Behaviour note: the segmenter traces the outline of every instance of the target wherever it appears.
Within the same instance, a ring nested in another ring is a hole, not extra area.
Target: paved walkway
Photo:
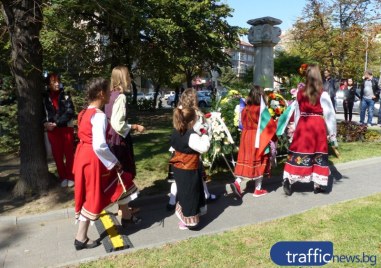
[[[153,199],[141,199],[138,204],[141,208],[142,224],[127,231],[128,235],[135,248],[113,253],[106,253],[102,245],[94,249],[88,250],[76,251],[73,245],[74,237],[77,228],[74,224],[74,214],[72,208],[39,215],[18,217],[10,216],[0,216],[0,267],[53,267],[69,265],[96,259],[113,254],[121,254],[133,251],[135,249],[148,248],[192,237],[208,234],[218,233],[242,226],[271,220],[302,212],[312,208],[367,196],[381,192],[381,183],[379,183],[379,175],[381,171],[381,157],[347,163],[339,164],[331,168],[333,185],[330,195],[313,195],[311,187],[302,191],[297,190],[291,197],[285,196],[279,182],[265,186],[272,192],[266,196],[259,198],[255,198],[250,194],[246,194],[242,200],[236,200],[232,197],[223,197],[208,207],[208,214],[202,218],[202,225],[199,231],[180,231],[177,227],[178,220],[174,214],[166,211],[165,207],[167,196],[157,196]],[[94,225],[90,228],[89,237],[97,238],[98,234]],[[225,190],[220,186],[213,191],[221,193]]]

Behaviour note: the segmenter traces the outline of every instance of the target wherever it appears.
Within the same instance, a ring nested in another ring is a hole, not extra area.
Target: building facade
[[[230,50],[227,52],[231,57],[231,63],[233,71],[237,74],[237,77],[241,77],[251,68],[253,68],[254,62],[254,47],[250,43],[240,40],[238,45],[237,48]]]

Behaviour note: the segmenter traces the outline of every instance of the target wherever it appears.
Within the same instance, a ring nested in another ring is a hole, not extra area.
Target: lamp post
[[[366,35],[366,44],[365,57],[364,72],[367,70],[368,60],[368,44],[369,40],[368,39],[368,35]]]
[[[364,28],[364,30],[363,34],[364,34],[366,39],[365,54],[364,71],[365,72],[368,68],[368,56],[369,52],[368,54],[369,44],[369,38],[371,34],[370,26],[371,27],[369,24],[366,24]]]

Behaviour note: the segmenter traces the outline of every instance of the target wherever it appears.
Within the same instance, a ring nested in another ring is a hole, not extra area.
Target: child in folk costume
[[[122,172],[122,167],[118,160],[111,152],[106,142],[107,117],[101,110],[106,103],[108,103],[110,96],[109,82],[101,78],[96,78],[89,82],[87,86],[87,91],[89,106],[78,115],[78,136],[80,140],[76,150],[73,169],[75,180],[75,208],[76,218],[79,222],[78,227],[78,231],[74,243],[76,250],[95,247],[99,245],[99,242],[89,240],[87,233],[90,221],[95,221],[103,209],[111,203],[119,199],[118,203],[123,213],[122,218],[129,213],[127,203],[133,198],[137,191],[132,182],[132,174],[124,172],[122,176],[123,183],[132,185],[126,193],[122,195],[123,191],[122,187],[118,180],[117,172]]]
[[[230,184],[231,189],[236,196],[240,198],[242,197],[241,183],[245,180],[255,180],[255,189],[253,195],[255,198],[267,194],[266,190],[262,189],[262,182],[264,174],[270,164],[270,155],[269,144],[271,140],[275,138],[276,128],[276,124],[268,111],[263,99],[264,95],[262,87],[254,86],[250,91],[246,101],[246,105],[241,112],[242,131],[237,161],[234,172],[236,177],[235,182]],[[260,126],[264,126],[263,130]]]
[[[210,146],[209,138],[206,131],[202,131],[199,135],[193,128],[197,120],[197,114],[195,109],[191,108],[184,108],[180,106],[174,109],[173,121],[174,129],[171,138],[170,146],[175,150],[174,155],[169,162],[173,165],[173,174],[177,187],[177,192],[176,215],[180,219],[179,228],[182,230],[197,226],[201,214],[206,214],[206,205],[203,187],[199,172],[200,158],[200,154],[207,152]]]
[[[324,187],[327,186],[330,171],[328,165],[328,151],[327,134],[328,132],[330,141],[336,145],[336,121],[335,112],[329,94],[323,90],[323,83],[319,67],[316,65],[311,65],[307,68],[306,77],[306,84],[304,88],[300,88],[297,94],[297,102],[295,108],[295,130],[289,150],[288,158],[284,168],[283,179],[284,177],[283,188],[286,194],[291,196],[292,192],[291,185],[296,182],[308,183],[314,181],[314,193],[320,193],[325,191]]]
[[[130,75],[127,66],[118,66],[113,68],[111,78],[111,95],[109,103],[105,105],[105,113],[110,122],[111,126],[108,130],[107,135],[107,141],[113,154],[117,157],[122,166],[123,171],[130,173],[135,177],[136,173],[136,169],[131,132],[134,131],[142,132],[145,130],[144,126],[137,124],[129,124],[127,116],[128,114],[127,99],[125,93],[127,93],[131,82]],[[140,218],[134,215],[130,215],[129,217],[124,219],[122,222],[123,227],[127,227],[128,224],[137,224],[142,221]]]
[[[192,108],[196,110],[197,120],[193,128],[197,132],[199,132],[200,128],[207,128],[206,120],[203,113],[199,110],[198,105],[197,91],[192,88],[188,88],[182,93],[179,104],[182,108]],[[217,200],[220,196],[213,194],[209,193],[206,183],[206,174],[205,169],[200,158],[199,170],[200,176],[202,180],[204,190],[205,198],[207,202],[212,202]],[[171,210],[175,208],[177,191],[177,187],[175,182],[172,182],[171,186],[169,202],[167,205],[167,210]],[[171,177],[172,171],[172,166],[170,163],[169,168],[168,177]],[[170,148],[170,151],[173,155],[173,148]]]

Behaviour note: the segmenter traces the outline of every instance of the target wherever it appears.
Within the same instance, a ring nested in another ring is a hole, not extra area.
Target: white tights
[[[255,182],[255,189],[257,190],[261,190],[262,186],[263,177],[256,179]],[[241,177],[237,177],[235,181],[240,185],[241,185],[242,179]],[[240,189],[243,190],[245,189]]]
[[[175,182],[174,181],[171,185],[170,193],[169,198],[169,204],[174,205],[176,204],[177,186]],[[204,191],[205,197],[207,199],[209,198],[211,194],[209,192],[205,181],[203,180],[202,179]]]

